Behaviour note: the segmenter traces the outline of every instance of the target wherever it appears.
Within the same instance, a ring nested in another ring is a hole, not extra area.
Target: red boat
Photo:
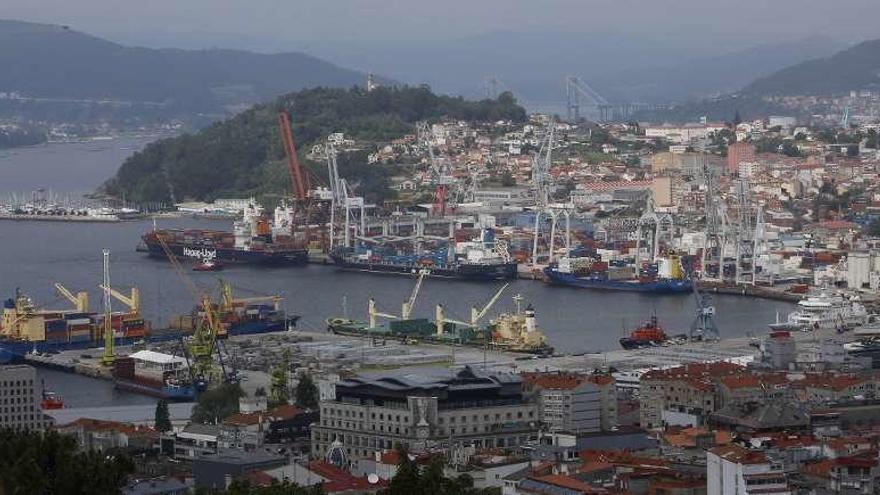
[[[43,396],[41,403],[41,409],[45,410],[62,409],[64,406],[63,398],[53,392],[49,391],[44,391]]]
[[[649,322],[638,328],[632,331],[629,337],[624,337],[620,339],[621,346],[625,349],[635,349],[659,345],[669,340],[668,336],[659,324],[656,316],[652,316]]]
[[[212,271],[219,271],[223,269],[223,265],[218,261],[210,260],[206,260],[195,264],[193,267],[193,271],[205,272]]]

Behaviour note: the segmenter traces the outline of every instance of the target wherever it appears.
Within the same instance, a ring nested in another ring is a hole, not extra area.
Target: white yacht
[[[771,330],[801,330],[805,331],[829,329],[843,330],[858,327],[867,323],[869,315],[865,307],[856,299],[850,299],[839,293],[824,291],[816,295],[811,295],[799,301],[797,310],[789,314],[786,320],[770,324]]]

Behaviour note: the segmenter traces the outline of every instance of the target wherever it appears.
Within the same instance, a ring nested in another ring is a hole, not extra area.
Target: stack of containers
[[[63,319],[57,318],[59,319],[50,319],[44,321],[45,335],[45,340],[48,342],[68,342],[67,325],[66,321]]]
[[[146,326],[144,320],[141,318],[124,318],[122,321],[122,333],[124,337],[135,338],[143,338],[146,334]]]
[[[77,343],[89,342],[91,340],[92,322],[87,313],[70,313],[65,316],[67,330],[70,342]]]

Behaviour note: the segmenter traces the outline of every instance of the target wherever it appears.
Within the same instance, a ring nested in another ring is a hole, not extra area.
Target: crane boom
[[[88,293],[84,292],[79,292],[75,295],[62,285],[59,283],[55,283],[54,286],[58,292],[72,303],[78,312],[88,312],[89,301],[88,300]]]
[[[420,270],[418,279],[408,300],[404,302],[403,307],[402,305],[401,319],[406,320],[410,318],[412,310],[424,279],[427,274],[429,273],[427,269]]]
[[[479,310],[475,307],[472,308],[471,319],[471,325],[475,326],[478,324],[479,320],[483,318],[489,310],[497,301],[509,285],[510,284],[506,284],[501,287],[485,306],[482,310]]]
[[[287,112],[279,112],[278,117],[279,128],[288,164],[288,168],[291,180],[292,192],[296,200],[303,201],[307,199],[307,192],[308,188],[306,176],[303,173],[299,163],[289,117]]]
[[[140,313],[140,303],[139,290],[134,287],[131,290],[131,295],[127,296],[114,289],[105,287],[102,283],[98,286],[103,290],[108,290],[111,296],[118,300],[128,307],[134,313]]]

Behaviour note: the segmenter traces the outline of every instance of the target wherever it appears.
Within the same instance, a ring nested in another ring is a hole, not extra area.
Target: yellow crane
[[[116,290],[109,287],[105,287],[103,284],[99,284],[99,288],[105,291],[109,291],[110,295],[128,307],[132,313],[140,314],[140,301],[139,290],[134,287],[131,290],[130,296],[125,295]]]
[[[498,300],[509,284],[504,284],[495,294],[483,308],[479,310],[475,305],[471,309],[471,315],[470,322],[467,322],[446,318],[442,305],[437,305],[435,312],[435,326],[437,335],[442,336],[444,330],[444,324],[448,322],[472,327],[476,329],[480,321],[488,312],[491,308]]]
[[[74,294],[66,288],[61,283],[55,283],[54,286],[56,290],[74,306],[77,312],[87,312],[89,304],[88,292],[78,292]]]
[[[224,280],[219,279],[221,305],[220,310],[222,312],[231,311],[237,305],[245,305],[253,303],[268,302],[272,303],[276,311],[280,310],[280,303],[283,298],[278,295],[259,296],[244,298],[235,298],[232,293],[232,289],[230,284]]]
[[[214,366],[213,355],[216,349],[217,335],[223,332],[216,310],[208,294],[198,289],[168,245],[162,234],[158,234],[157,238],[160,245],[175,270],[183,281],[194,298],[203,309],[205,315],[195,327],[191,341],[187,345],[187,350],[192,359],[192,370],[194,377],[198,380],[210,381],[214,374]]]

